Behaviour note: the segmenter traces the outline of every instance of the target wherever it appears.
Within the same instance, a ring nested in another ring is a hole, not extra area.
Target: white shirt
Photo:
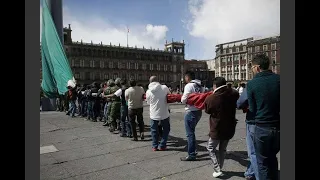
[[[114,94],[115,95],[118,97],[121,97],[122,93],[122,89],[118,89]]]
[[[171,93],[166,85],[161,85],[161,84],[157,82],[153,82],[149,84],[148,89],[146,93],[146,100],[147,102],[150,106],[150,119],[155,120],[163,120],[168,118],[169,116],[169,106],[167,102],[167,95]]]
[[[185,85],[184,91],[182,97],[181,96],[181,101],[182,103],[186,103],[189,95],[192,93],[201,93],[205,90],[203,89],[205,88],[201,87],[201,81],[199,80],[192,80],[192,81]],[[188,111],[195,111],[199,110],[199,109],[191,105],[186,104],[185,110]]]

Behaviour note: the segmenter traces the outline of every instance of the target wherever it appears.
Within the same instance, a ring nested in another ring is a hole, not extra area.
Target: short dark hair
[[[126,79],[121,79],[120,82],[121,85],[126,85],[127,84]]]
[[[195,78],[195,73],[191,71],[187,71],[185,74],[185,76],[187,76],[192,80],[196,79]]]
[[[246,84],[245,83],[241,83],[240,86],[244,88],[245,88]]]
[[[216,89],[217,88],[221,86],[226,85],[226,83],[227,83],[225,78],[223,77],[215,77],[213,81],[213,84],[216,85]]]
[[[253,65],[259,65],[259,67],[263,70],[268,70],[270,65],[270,61],[269,57],[264,54],[257,54],[257,55],[253,57],[252,64]]]
[[[132,78],[130,78],[129,83],[131,87],[137,86],[136,85],[136,81]]]

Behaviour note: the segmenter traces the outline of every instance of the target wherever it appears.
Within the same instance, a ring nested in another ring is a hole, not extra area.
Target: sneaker
[[[248,180],[255,180],[257,179],[253,176],[246,176],[245,179]]]
[[[141,133],[140,137],[142,141],[143,139],[144,141],[144,133]]]
[[[161,147],[160,146],[159,151],[165,151],[166,149],[166,147]]]
[[[158,151],[158,149],[156,148],[152,148],[152,151]]]
[[[216,178],[222,175],[222,174],[221,170],[220,172],[215,172],[212,174],[214,178]]]
[[[196,157],[192,157],[189,156],[185,157],[181,157],[180,160],[183,161],[195,161],[196,159]]]

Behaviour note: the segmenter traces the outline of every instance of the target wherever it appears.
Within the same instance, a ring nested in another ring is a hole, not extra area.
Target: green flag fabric
[[[63,45],[59,37],[46,0],[43,0],[42,7],[43,7],[42,14],[42,23],[41,46],[42,70],[42,81],[41,86],[45,95],[50,98],[52,97],[56,97],[57,93],[64,94],[67,90],[68,85],[75,86],[75,80],[68,62],[68,60],[65,54]]]

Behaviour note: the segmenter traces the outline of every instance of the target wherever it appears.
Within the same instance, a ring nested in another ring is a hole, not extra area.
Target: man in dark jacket
[[[97,122],[97,118],[99,114],[99,101],[97,96],[99,88],[99,84],[95,82],[93,84],[92,82],[91,89],[89,99],[91,106],[91,110],[92,108],[90,115],[89,113],[88,118],[92,119],[93,122]]]
[[[259,180],[278,180],[278,161],[276,156],[280,149],[280,76],[269,70],[270,60],[265,54],[257,54],[252,61],[252,70],[255,77],[247,83],[247,93],[248,97],[249,111],[253,113],[255,125],[254,136],[254,148],[256,153],[259,175]]]
[[[67,113],[66,114],[66,115],[70,115],[71,112],[71,117],[75,117],[76,107],[76,103],[77,95],[76,88],[78,87],[71,88],[73,87],[68,86],[67,89],[68,87],[68,91],[67,98],[69,102],[69,109]]]
[[[238,92],[232,88],[228,88],[226,84],[226,80],[222,77],[216,77],[213,82],[214,87],[215,89],[212,95],[208,96],[205,100],[205,112],[210,115],[209,123],[210,129],[208,144],[207,148],[209,152],[213,165],[214,172],[213,173],[213,177],[218,177],[222,175],[221,169],[222,169],[226,152],[226,150],[229,140],[234,136],[236,127],[237,121],[235,117],[236,113],[236,103],[239,96]],[[217,145],[219,145],[219,161],[217,158],[215,153]]]

